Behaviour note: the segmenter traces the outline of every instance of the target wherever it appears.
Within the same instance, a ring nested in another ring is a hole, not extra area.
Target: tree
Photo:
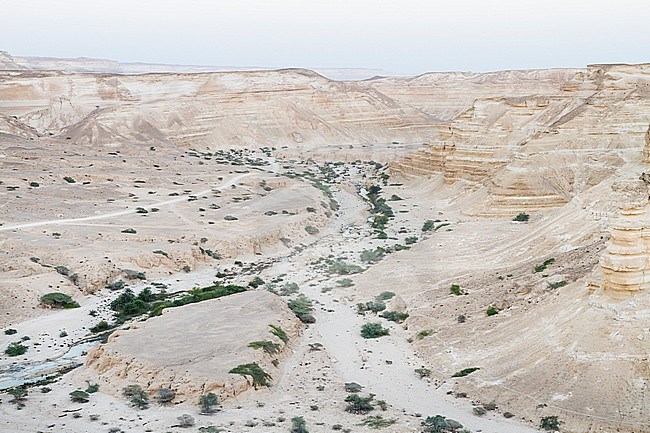
[[[129,385],[123,389],[123,396],[130,397],[130,401],[132,405],[140,409],[147,409],[149,404],[149,400],[147,395],[143,389],[138,385]]]
[[[217,406],[219,403],[219,399],[217,395],[211,392],[201,396],[199,400],[199,404],[201,407],[201,413],[212,413],[215,411],[214,406]]]
[[[293,417],[291,420],[292,424],[292,428],[290,432],[291,433],[309,433],[307,428],[306,427],[306,423],[303,417]]]
[[[176,395],[175,391],[169,388],[161,388],[154,393],[154,398],[160,402],[162,404],[168,403],[174,399]]]

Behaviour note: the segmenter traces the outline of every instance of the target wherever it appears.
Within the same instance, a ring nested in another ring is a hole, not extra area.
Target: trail
[[[73,224],[90,221],[109,219],[117,217],[137,213],[136,209],[129,209],[103,214],[76,218],[60,219],[33,222],[0,227],[0,232],[20,229],[37,227],[49,225],[60,225]],[[239,175],[220,185],[194,193],[188,194],[164,201],[152,203],[148,206],[160,207],[174,204],[186,201],[189,196],[197,196],[209,193],[214,189],[219,189],[226,188],[234,184],[243,178],[253,175],[255,173],[245,173]]]

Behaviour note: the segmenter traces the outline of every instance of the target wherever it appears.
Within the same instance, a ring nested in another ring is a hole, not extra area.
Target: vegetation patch
[[[41,298],[41,303],[49,307],[56,308],[62,308],[67,309],[74,308],[78,308],[80,305],[69,296],[63,293],[57,292],[53,292],[43,295]]]
[[[367,323],[362,326],[361,331],[361,336],[366,339],[372,339],[377,338],[391,334],[388,329],[382,327],[381,323],[377,322],[375,323]]]
[[[543,263],[537,266],[536,266],[534,271],[535,273],[539,273],[545,270],[547,267],[555,262],[555,260],[554,258],[550,258],[546,260]]]

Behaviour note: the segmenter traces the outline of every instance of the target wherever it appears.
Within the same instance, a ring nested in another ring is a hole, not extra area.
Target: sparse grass
[[[348,278],[344,278],[346,279],[337,280],[336,282],[340,287],[344,287],[345,288],[354,286],[354,282],[350,279]]]
[[[372,429],[380,429],[388,427],[396,423],[398,421],[395,419],[386,419],[380,416],[369,416],[362,421],[359,425],[362,426],[366,426]]]
[[[536,266],[534,271],[535,273],[539,273],[545,270],[547,267],[555,262],[555,260],[554,258],[550,258],[546,260],[543,263],[537,266]]]

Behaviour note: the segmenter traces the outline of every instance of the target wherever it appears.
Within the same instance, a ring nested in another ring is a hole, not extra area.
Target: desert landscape
[[[17,58],[0,53],[0,327],[0,430],[14,433],[55,432],[341,432],[634,433],[650,432],[650,64],[595,64],[583,68],[429,73],[413,77],[367,77],[368,71],[338,69],[327,74],[304,69],[246,70],[120,64],[96,59]]]

